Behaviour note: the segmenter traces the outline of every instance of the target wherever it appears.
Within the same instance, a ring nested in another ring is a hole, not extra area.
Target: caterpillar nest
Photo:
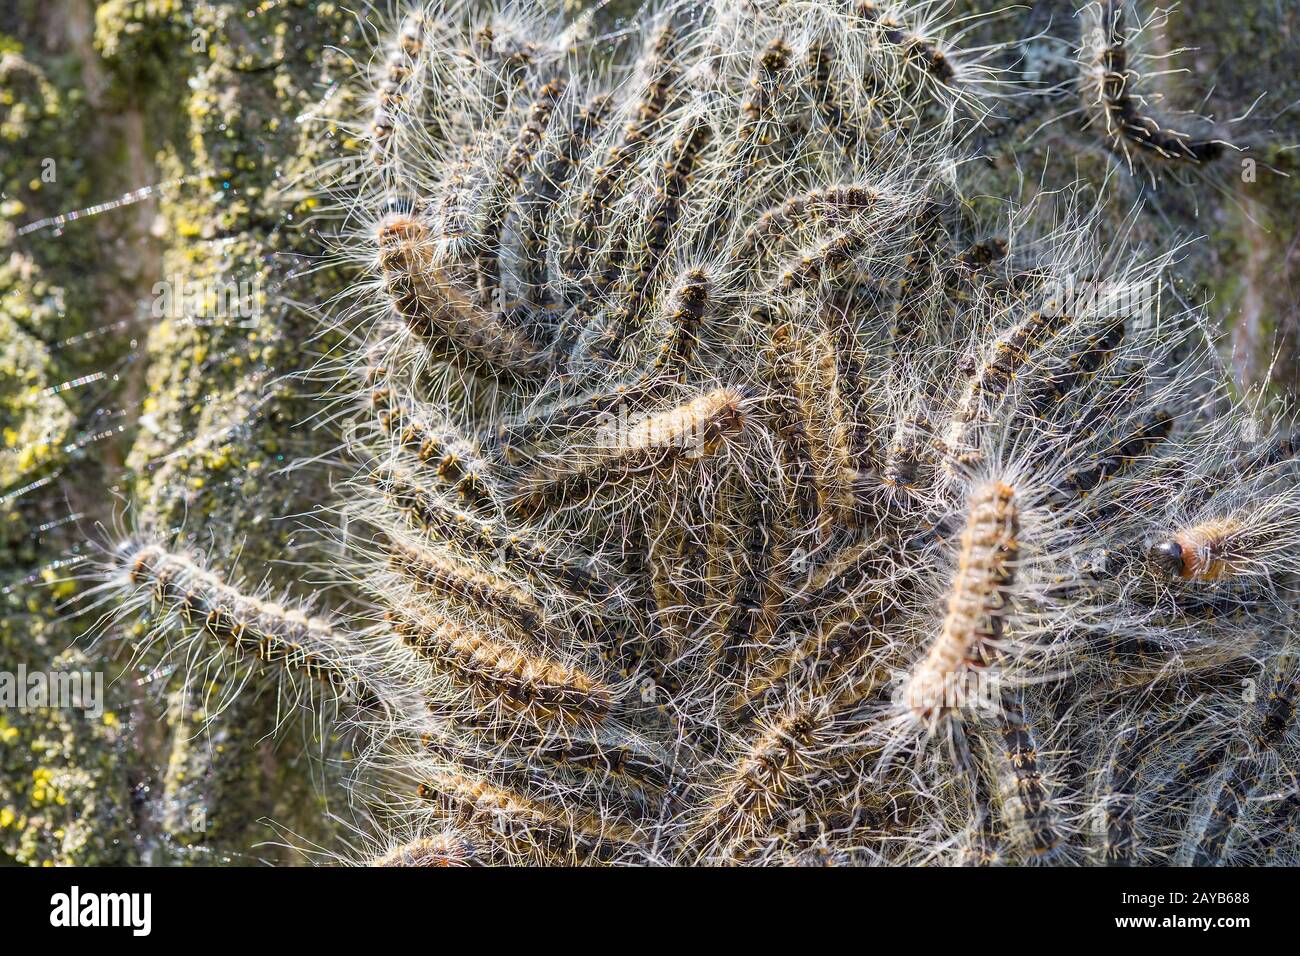
[[[566,27],[525,4],[482,13],[438,3],[407,13],[374,63],[366,148],[330,188],[346,215],[339,242],[365,273],[341,322],[350,332],[347,451],[363,464],[339,496],[348,549],[333,572],[353,596],[337,626],[280,616],[156,541],[122,551],[119,579],[221,641],[339,688],[371,742],[353,785],[376,830],[369,859],[382,865],[637,863],[798,863],[985,864],[1298,862],[1295,711],[1300,510],[1294,442],[1233,400],[1197,320],[1163,291],[1169,257],[1101,245],[1086,215],[1052,217],[1048,202],[986,222],[963,199],[965,134],[1000,91],[996,76],[928,3],[721,1],[653,10],[620,37],[599,37],[588,19]],[[1132,102],[1103,101],[1113,134],[1140,148],[1195,151],[1195,142],[1141,137]],[[258,633],[240,617],[270,618]]]

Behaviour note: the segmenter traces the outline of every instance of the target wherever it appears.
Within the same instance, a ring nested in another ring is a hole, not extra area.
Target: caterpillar
[[[563,272],[572,279],[582,271],[584,261],[596,251],[598,234],[604,224],[608,204],[618,181],[638,153],[643,149],[650,134],[667,106],[670,93],[677,79],[678,69],[667,57],[677,35],[670,27],[663,27],[655,36],[646,70],[647,83],[619,142],[608,150],[601,165],[597,167],[592,181],[580,196],[578,217],[571,230],[569,245],[563,260]]]
[[[640,849],[637,835],[628,826],[567,808],[560,809],[499,788],[484,780],[477,780],[452,773],[428,773],[418,785],[417,793],[420,798],[443,806],[451,818],[484,832],[490,837],[503,838],[524,856],[542,863],[597,861],[607,862]]]
[[[1013,487],[994,480],[977,488],[970,497],[966,527],[962,535],[959,563],[950,588],[947,612],[935,641],[909,674],[902,698],[914,717],[930,725],[963,705],[965,692],[961,680],[973,671],[984,669],[993,662],[994,653],[1001,641],[1018,554],[1019,515]]]
[[[620,297],[624,303],[607,315],[608,332],[598,354],[605,359],[613,360],[621,344],[638,326],[645,310],[653,305],[657,271],[667,251],[669,234],[676,224],[681,211],[681,205],[691,177],[691,170],[714,135],[712,128],[706,122],[694,120],[687,131],[677,138],[663,167],[663,177],[637,259],[625,272]]]
[[[1218,787],[1217,795],[1195,840],[1191,866],[1218,865],[1229,850],[1234,829],[1245,811],[1252,793],[1259,784],[1264,757],[1278,750],[1293,724],[1296,710],[1299,675],[1294,656],[1285,652],[1276,660],[1268,695],[1259,703],[1253,735],[1251,752],[1232,761]]]
[[[1159,538],[1150,548],[1149,556],[1155,568],[1170,578],[1191,582],[1224,582],[1249,578],[1266,579],[1300,569],[1295,546],[1300,525],[1300,510],[1294,493],[1271,494],[1255,492],[1256,502],[1233,509],[1218,509]]]
[[[387,165],[393,154],[393,136],[403,110],[407,108],[406,100],[411,86],[412,68],[422,52],[425,27],[424,14],[414,13],[405,18],[400,29],[397,41],[384,64],[383,79],[378,91],[376,111],[370,128],[371,148],[371,159],[376,168]]]
[[[748,227],[739,240],[734,258],[738,261],[745,261],[768,252],[793,235],[795,230],[805,230],[822,222],[837,226],[849,218],[859,216],[875,207],[879,197],[879,191],[867,185],[847,184],[812,190],[787,198],[778,206],[766,210]]]
[[[610,709],[612,702],[609,690],[595,683],[588,675],[505,644],[485,634],[447,620],[402,610],[386,612],[386,619],[405,643],[437,669],[446,671],[489,693],[494,700],[542,719],[599,721]]]
[[[483,855],[479,847],[467,837],[453,832],[430,837],[421,837],[394,848],[372,860],[368,865],[381,868],[398,867],[461,867],[482,865]]]
[[[508,565],[515,564],[526,574],[547,581],[558,581],[569,589],[597,600],[607,599],[612,595],[593,569],[499,522],[481,518],[459,510],[447,502],[422,490],[408,470],[398,465],[385,465],[375,473],[397,510],[407,513],[416,526],[426,531],[436,540],[452,543],[478,556],[493,556]]]
[[[154,602],[175,613],[188,624],[197,624],[241,658],[249,654],[261,663],[310,678],[367,707],[380,702],[376,691],[346,663],[343,639],[335,633],[334,626],[322,618],[310,616],[299,608],[287,607],[243,593],[187,557],[170,552],[157,545],[131,539],[118,549],[117,558],[131,587],[138,589],[148,588]]]
[[[910,62],[918,62],[928,74],[944,84],[951,83],[956,77],[956,70],[948,55],[935,40],[918,35],[910,31],[896,18],[882,13],[874,0],[858,0],[854,10],[859,18],[877,27],[888,42],[899,48]]]
[[[557,78],[544,84],[530,106],[527,118],[502,162],[498,184],[488,198],[479,251],[477,273],[478,284],[476,305],[484,310],[497,304],[500,276],[500,251],[501,235],[511,192],[517,190],[550,124],[552,115],[567,86],[565,79]]]
[[[822,43],[814,43],[809,48],[806,59],[809,72],[809,91],[815,107],[824,127],[830,136],[850,155],[860,148],[876,118],[868,113],[863,119],[868,129],[862,129],[857,118],[850,115],[851,111],[842,103],[842,94],[835,79],[833,61],[830,53]]]
[[[1073,323],[1073,318],[1058,310],[1031,313],[998,338],[993,344],[986,359],[967,383],[942,441],[945,468],[952,474],[956,469],[979,463],[981,456],[972,443],[972,433],[979,425],[983,411],[1004,398],[1019,371],[1034,352]]]
[[[535,635],[542,629],[545,615],[542,605],[532,593],[497,575],[477,570],[461,562],[426,549],[412,546],[392,538],[386,543],[391,566],[404,575],[419,589],[428,589],[447,598],[490,613],[515,624],[523,635]]]
[[[1108,137],[1128,155],[1127,143],[1160,158],[1197,164],[1211,162],[1223,154],[1225,147],[1223,140],[1198,138],[1166,127],[1144,110],[1141,96],[1133,90],[1139,76],[1131,67],[1124,26],[1125,14],[1124,0],[1101,0],[1097,8],[1099,47],[1090,63],[1085,60],[1086,80],[1096,87],[1097,98]]]
[[[745,400],[739,392],[729,387],[708,392],[667,411],[650,414],[629,423],[625,429],[606,429],[593,444],[578,443],[570,450],[545,457],[522,483],[519,507],[524,514],[534,513],[544,502],[593,492],[603,485],[629,475],[650,473],[674,466],[688,459],[713,456],[723,441],[743,428]]]
[[[489,477],[486,464],[473,455],[464,439],[449,428],[440,428],[427,421],[411,402],[398,397],[392,384],[383,384],[388,378],[388,370],[382,366],[373,366],[366,375],[371,387],[370,401],[381,431],[391,439],[396,447],[410,449],[437,480],[469,507],[492,509],[500,496],[494,481]]]
[[[527,200],[521,202],[520,244],[523,251],[524,265],[523,284],[525,305],[536,312],[545,314],[555,311],[559,304],[554,290],[550,284],[547,263],[548,222],[562,193],[578,170],[579,166],[611,112],[613,101],[607,93],[595,96],[581,109],[564,139],[562,147],[556,150],[534,175]]]
[[[601,423],[607,417],[654,399],[675,379],[680,384],[689,366],[699,341],[704,316],[712,301],[710,278],[702,269],[688,269],[682,275],[661,316],[662,342],[645,371],[628,380],[561,401],[539,412],[506,422],[498,429],[496,438],[508,462],[518,465],[545,435],[567,438],[580,429]]]
[[[768,403],[773,411],[773,424],[784,443],[787,471],[800,521],[826,532],[834,521],[851,521],[854,510],[853,483],[855,471],[839,388],[834,345],[823,335],[797,337],[789,322],[772,331],[766,364],[775,387]]]
[[[790,792],[800,778],[811,770],[817,761],[816,751],[829,725],[828,715],[817,708],[793,707],[789,712],[761,727],[748,748],[744,750],[737,761],[722,772],[717,782],[718,795],[703,811],[692,827],[689,842],[725,857],[735,855],[745,842],[772,820],[785,804]]]
[[[550,365],[546,354],[538,351],[521,333],[502,323],[497,316],[481,309],[434,265],[429,229],[418,220],[405,216],[392,216],[381,225],[379,231],[380,260],[387,290],[399,314],[413,332],[434,344],[443,339],[456,349],[456,354],[469,360],[471,368],[491,374],[514,374],[529,377],[544,374]]]
[[[1024,858],[1035,861],[1048,861],[1059,848],[1063,838],[1055,818],[1050,790],[1041,770],[1041,758],[1031,726],[1023,718],[1021,705],[1013,700],[1004,700],[996,732],[1003,745],[997,756],[1003,769],[999,795],[1010,838]]]

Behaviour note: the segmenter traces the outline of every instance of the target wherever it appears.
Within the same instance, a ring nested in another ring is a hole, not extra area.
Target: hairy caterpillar
[[[374,858],[369,865],[376,867],[456,867],[480,865],[482,858],[479,848],[468,838],[454,833],[448,833],[437,836],[418,838]]]
[[[1145,109],[1142,97],[1134,89],[1139,76],[1131,67],[1125,27],[1125,0],[1102,0],[1093,11],[1097,24],[1090,29],[1096,35],[1098,48],[1092,55],[1091,63],[1085,59],[1086,81],[1096,88],[1096,98],[1109,138],[1128,155],[1127,143],[1159,158],[1194,163],[1205,163],[1220,158],[1226,145],[1219,139],[1198,138],[1164,126]]]
[[[511,192],[517,190],[534,157],[539,143],[549,127],[551,118],[566,87],[565,80],[556,78],[543,85],[530,106],[527,118],[502,162],[498,184],[488,198],[477,269],[477,306],[487,309],[495,304],[499,294],[501,233]]]
[[[724,439],[743,428],[745,401],[735,389],[724,388],[709,392],[669,410],[648,415],[629,423],[625,430],[608,431],[591,445],[577,445],[572,451],[546,456],[522,484],[523,496],[519,506],[524,513],[533,513],[548,499],[589,493],[595,486],[619,476],[650,473],[675,465],[687,459],[712,456]]]
[[[993,655],[1002,638],[1003,621],[1009,610],[1009,589],[1013,581],[1018,548],[1019,518],[1013,488],[996,480],[977,489],[971,494],[966,527],[962,535],[959,563],[952,582],[946,615],[935,641],[909,675],[902,699],[913,715],[932,726],[939,717],[962,706],[964,689],[959,682],[972,671],[984,669],[993,662]]]
[[[415,524],[439,540],[454,544],[476,555],[496,557],[507,565],[517,564],[523,572],[547,580],[556,580],[579,593],[597,597],[608,596],[609,592],[590,568],[496,521],[483,519],[457,509],[447,502],[422,490],[408,471],[398,466],[384,466],[378,474],[397,508],[410,515]]]
[[[426,615],[389,611],[389,621],[404,641],[436,668],[444,669],[490,692],[494,699],[542,719],[599,720],[611,707],[610,693],[586,675],[564,666],[526,653],[474,630],[462,627],[449,620],[426,619]]]
[[[445,806],[451,817],[490,836],[503,837],[519,852],[540,862],[564,861],[607,860],[635,849],[638,845],[637,836],[625,825],[606,821],[589,814],[554,808],[493,786],[490,782],[447,773],[430,773],[417,785],[420,798]]]
[[[155,602],[176,614],[187,623],[197,625],[222,642],[240,658],[249,654],[261,663],[306,676],[333,689],[337,693],[352,696],[364,707],[378,702],[375,691],[348,666],[340,650],[343,642],[335,635],[333,625],[322,618],[309,616],[300,609],[282,606],[241,592],[185,556],[168,552],[160,546],[132,540],[119,549],[117,558],[131,587],[148,590]]]
[[[442,338],[475,368],[491,374],[509,373],[532,376],[544,373],[549,364],[546,354],[540,352],[519,332],[503,324],[498,317],[480,308],[435,266],[428,228],[411,217],[393,216],[379,228],[380,257],[388,291],[398,312],[412,331],[436,344]]]
[[[512,622],[526,635],[536,634],[543,625],[544,612],[538,600],[526,590],[494,574],[477,570],[451,558],[395,540],[390,540],[387,545],[392,566],[412,581],[417,588],[429,589],[450,599],[464,602]]]

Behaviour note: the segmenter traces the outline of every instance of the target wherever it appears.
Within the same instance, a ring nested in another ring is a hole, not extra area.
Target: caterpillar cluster
[[[373,863],[800,863],[991,864],[1300,861],[1296,832],[1295,622],[1300,603],[1300,464],[1283,425],[1262,423],[1231,395],[1198,321],[1163,291],[1169,257],[1105,246],[1077,211],[977,219],[959,176],[968,127],[997,80],[926,4],[717,2],[666,5],[598,45],[588,20],[566,29],[525,3],[478,14],[436,3],[406,16],[376,70],[368,149],[330,189],[348,214],[343,242],[367,275],[338,325],[353,329],[346,388],[354,413],[345,449],[362,464],[341,495],[346,551],[334,570],[354,610],[334,629],[257,602],[156,542],[122,551],[115,579],[204,622],[214,640],[255,649],[265,662],[367,689],[355,717],[373,741],[353,787],[374,816]],[[1195,141],[1148,129],[1123,88],[1104,104],[1116,134],[1141,147],[1198,156]]]

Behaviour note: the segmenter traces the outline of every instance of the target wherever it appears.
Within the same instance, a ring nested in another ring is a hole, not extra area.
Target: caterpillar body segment
[[[597,600],[608,598],[612,590],[600,581],[598,573],[582,562],[498,520],[487,519],[462,511],[446,500],[423,490],[409,470],[398,465],[385,465],[378,472],[386,495],[398,511],[407,514],[414,525],[429,534],[433,540],[445,542],[470,554],[499,560],[503,565],[516,567],[525,575],[556,583],[577,593]]]
[[[380,429],[396,447],[408,450],[424,465],[433,479],[452,493],[466,506],[472,509],[494,510],[500,500],[500,493],[486,463],[479,457],[469,441],[449,426],[438,422],[408,399],[401,396],[383,368],[374,367],[369,395],[370,405]]]
[[[684,384],[699,344],[703,323],[713,301],[712,283],[703,269],[688,269],[679,278],[658,319],[661,330],[658,349],[646,367],[626,380],[566,399],[538,411],[507,422],[500,428],[496,437],[508,461],[518,464],[535,455],[536,449],[543,444],[569,443],[586,429],[618,419],[620,415],[645,406],[668,394],[674,384]]]
[[[635,831],[627,825],[607,821],[593,815],[550,805],[494,786],[489,782],[446,772],[431,772],[417,786],[418,797],[438,808],[440,816],[495,840],[504,840],[520,861],[552,865],[592,862],[612,862],[625,856],[638,857],[641,844]]]
[[[1060,851],[1065,840],[1052,792],[1052,784],[1045,774],[1043,765],[1046,755],[1041,753],[1035,729],[1024,719],[1021,703],[1013,698],[1002,701],[1002,711],[988,745],[997,770],[998,789],[997,799],[1008,840],[1018,859],[1027,863],[1049,863]]]
[[[670,26],[659,29],[650,47],[650,55],[644,71],[645,83],[639,99],[630,110],[622,135],[616,143],[608,148],[579,199],[577,218],[572,228],[567,249],[562,260],[564,273],[572,279],[585,273],[585,260],[600,249],[599,234],[607,219],[610,200],[620,180],[639,153],[647,147],[648,139],[659,123],[680,72],[668,57],[676,39],[676,33]]]
[[[580,165],[593,148],[596,139],[609,117],[612,107],[612,97],[602,93],[592,97],[578,111],[570,126],[563,132],[561,144],[552,151],[543,151],[539,169],[533,174],[526,199],[520,202],[519,240],[522,257],[522,294],[526,308],[539,318],[545,330],[552,333],[559,322],[560,296],[550,281],[551,271],[549,250],[552,230],[549,219],[555,215],[564,191],[579,172]]]
[[[539,719],[600,722],[613,704],[610,691],[582,672],[506,643],[485,632],[462,626],[453,621],[419,613],[399,610],[389,613],[390,623],[404,642],[436,669],[444,670],[507,707],[517,709]]]
[[[826,335],[798,337],[790,324],[784,324],[772,332],[766,361],[772,386],[768,403],[772,413],[772,424],[782,442],[795,511],[804,525],[816,527],[821,534],[827,533],[832,522],[852,523],[856,513],[854,490],[857,475],[835,359],[835,345]]]
[[[171,552],[158,545],[132,539],[119,549],[116,559],[128,587],[149,597],[155,604],[218,641],[238,660],[253,659],[268,667],[310,679],[340,697],[353,698],[361,707],[381,703],[380,690],[353,659],[357,647],[324,618],[309,615],[299,608],[265,600],[235,588],[188,556]]]
[[[1223,155],[1229,144],[1222,139],[1197,136],[1171,128],[1145,107],[1147,100],[1139,90],[1140,74],[1133,67],[1134,57],[1129,49],[1134,32],[1126,27],[1126,0],[1101,0],[1087,8],[1088,17],[1084,38],[1095,38],[1091,45],[1085,44],[1083,52],[1084,94],[1098,113],[1107,136],[1118,151],[1122,152],[1132,166],[1130,147],[1160,160],[1196,164],[1212,162]]]
[[[520,508],[526,513],[536,512],[547,500],[559,500],[576,495],[588,495],[607,484],[629,476],[655,474],[697,458],[714,456],[721,444],[743,428],[745,400],[736,390],[724,388],[704,394],[673,409],[632,420],[624,429],[606,429],[589,444],[576,441],[571,449],[544,457],[523,482]]]
[[[482,309],[491,309],[501,299],[501,236],[512,194],[517,193],[525,176],[532,164],[540,143],[547,132],[554,114],[568,84],[563,78],[554,78],[543,85],[530,105],[527,117],[502,162],[499,181],[489,194],[476,269],[477,288],[475,304]]]
[[[994,480],[971,493],[966,527],[961,536],[959,563],[954,573],[945,616],[936,639],[909,675],[903,696],[904,704],[917,719],[931,726],[942,716],[964,707],[965,678],[992,665],[1002,639],[1019,548],[1020,524],[1015,492],[1010,486]]]
[[[1246,835],[1243,831],[1248,817],[1262,814],[1256,804],[1262,801],[1268,806],[1280,803],[1276,796],[1269,799],[1259,791],[1270,773],[1277,776],[1280,752],[1294,752],[1294,722],[1300,685],[1300,667],[1293,649],[1288,646],[1276,658],[1266,686],[1251,715],[1247,740],[1230,745],[1229,758],[1210,792],[1206,807],[1198,814],[1190,834],[1193,838],[1184,846],[1184,854],[1190,855],[1189,864],[1196,866],[1223,865]]]
[[[463,867],[484,865],[482,849],[471,840],[453,831],[435,836],[418,838],[373,858],[368,865],[381,868],[436,867]]]
[[[377,103],[370,131],[371,146],[370,157],[373,164],[381,169],[391,162],[397,146],[395,141],[405,123],[410,121],[412,106],[410,99],[420,78],[417,66],[423,51],[427,24],[423,13],[417,12],[406,17],[402,23],[398,35],[383,66],[376,99]]]
[[[390,565],[407,579],[413,588],[432,592],[452,603],[460,602],[510,622],[524,635],[537,635],[544,626],[546,612],[541,602],[533,593],[516,584],[489,571],[481,571],[448,555],[393,539],[387,545]]]
[[[502,322],[498,316],[481,308],[435,264],[428,228],[414,218],[391,217],[379,229],[380,257],[386,288],[398,313],[414,333],[436,345],[445,343],[474,368],[493,374],[508,374],[533,377],[547,373],[550,363],[546,354],[537,350],[520,332]]]
[[[1002,401],[1031,355],[1072,323],[1074,319],[1057,310],[1046,312],[1034,312],[1022,319],[993,343],[985,360],[979,366],[966,384],[942,441],[945,467],[950,473],[959,468],[967,468],[980,462],[981,455],[977,448],[979,429],[989,408]]]
[[[1198,517],[1180,522],[1156,538],[1148,553],[1151,564],[1165,578],[1195,586],[1281,582],[1300,572],[1300,499],[1294,487],[1279,491],[1248,486],[1232,490],[1244,498],[1241,504],[1210,504]]]

